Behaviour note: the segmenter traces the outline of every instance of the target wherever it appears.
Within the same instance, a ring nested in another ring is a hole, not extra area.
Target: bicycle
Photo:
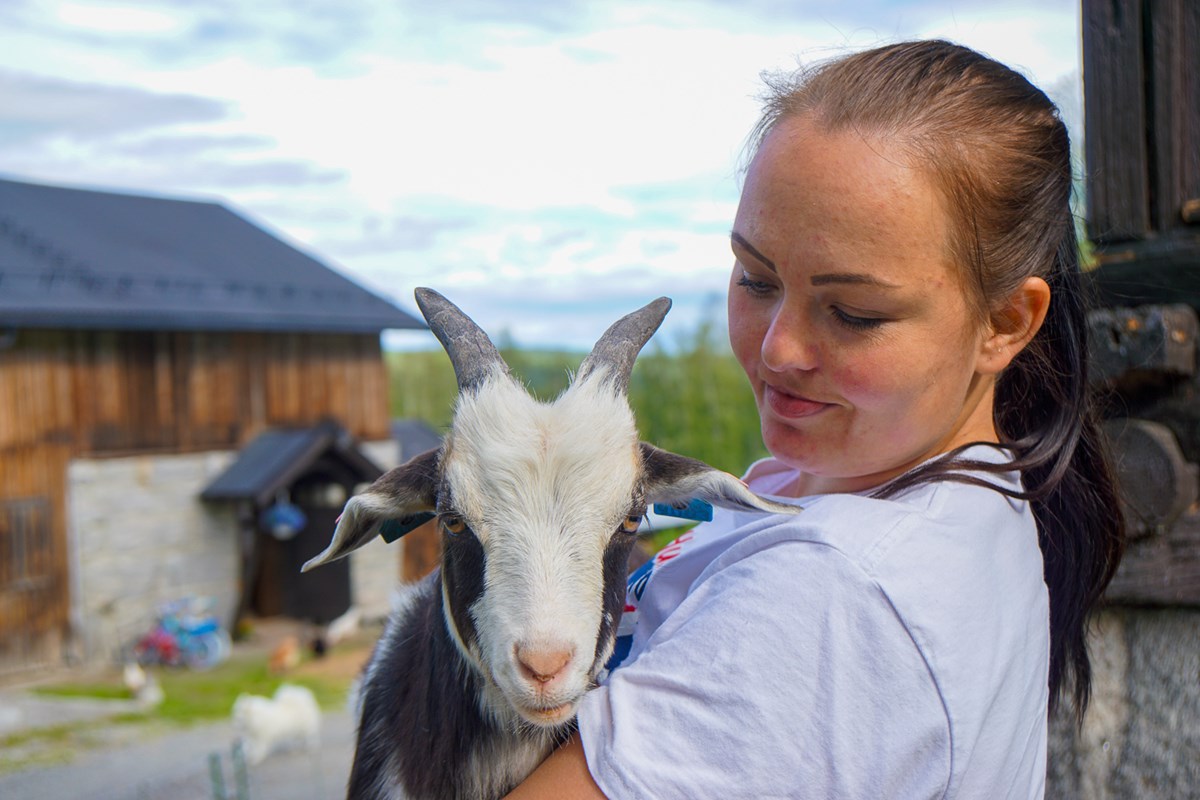
[[[142,666],[157,664],[175,667],[184,666],[199,670],[209,669],[223,662],[231,653],[231,640],[228,632],[223,629],[215,615],[203,613],[210,601],[184,598],[169,602],[160,607],[154,628],[137,641],[133,648],[134,659]]]

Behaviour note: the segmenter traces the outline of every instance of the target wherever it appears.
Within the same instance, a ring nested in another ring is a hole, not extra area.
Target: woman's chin
[[[771,455],[781,462],[801,471],[816,473],[824,472],[830,459],[824,448],[816,441],[811,433],[803,432],[788,424],[777,420],[764,418],[761,432],[764,444]]]

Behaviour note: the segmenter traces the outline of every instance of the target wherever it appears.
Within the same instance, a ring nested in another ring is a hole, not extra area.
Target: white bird
[[[136,695],[144,688],[147,683],[148,678],[145,672],[141,666],[133,661],[125,664],[123,671],[123,680],[124,684],[131,694]]]
[[[148,675],[140,665],[131,662],[126,664],[123,670],[123,681],[142,709],[151,709],[161,704],[165,698],[164,692],[156,678],[152,675]]]

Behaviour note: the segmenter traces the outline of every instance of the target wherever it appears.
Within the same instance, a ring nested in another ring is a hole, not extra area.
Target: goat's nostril
[[[542,683],[548,683],[561,674],[572,659],[573,654],[570,649],[558,648],[541,648],[519,645],[516,649],[517,660],[525,676],[529,679]]]

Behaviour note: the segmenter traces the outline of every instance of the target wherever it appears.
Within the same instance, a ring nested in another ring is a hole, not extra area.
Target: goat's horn
[[[476,387],[492,372],[497,369],[507,373],[508,369],[496,347],[478,325],[456,306],[436,291],[424,287],[415,289],[416,301],[431,330],[441,343],[452,362],[460,391]]]
[[[577,380],[582,380],[597,368],[604,366],[608,368],[610,378],[621,391],[626,391],[634,363],[640,351],[652,335],[656,332],[672,305],[672,301],[666,297],[661,297],[644,307],[627,315],[616,322],[606,331],[580,366]]]

